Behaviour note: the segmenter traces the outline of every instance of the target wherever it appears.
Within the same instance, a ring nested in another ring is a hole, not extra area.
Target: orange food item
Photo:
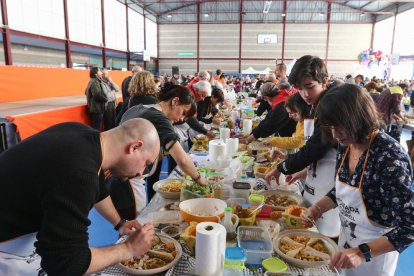
[[[270,217],[271,219],[276,220],[280,219],[282,216],[282,212],[280,211],[273,211],[272,213],[271,211]]]

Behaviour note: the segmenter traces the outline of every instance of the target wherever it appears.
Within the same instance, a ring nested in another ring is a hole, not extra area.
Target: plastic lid
[[[246,253],[244,249],[239,247],[226,247],[225,253],[225,257],[227,260],[238,261],[245,261],[246,259]]]
[[[273,257],[274,258],[270,258],[263,260],[262,264],[265,269],[270,272],[282,272],[286,271],[288,267],[286,263],[281,260],[281,259]]]
[[[270,215],[273,210],[270,206],[264,205],[261,210],[257,215],[257,217],[262,218],[270,218]]]
[[[227,207],[223,210],[226,212],[232,212],[232,208],[231,207]]]
[[[246,182],[234,182],[233,184],[233,188],[236,189],[250,189],[251,187],[250,183]]]
[[[249,201],[259,202],[260,203],[264,202],[265,198],[264,195],[256,194],[251,194],[249,197]]]

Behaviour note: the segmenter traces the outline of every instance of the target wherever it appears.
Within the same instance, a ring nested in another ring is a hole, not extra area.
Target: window
[[[65,48],[63,43],[42,39],[21,36],[11,35],[11,51],[12,55],[13,65],[33,65],[37,66],[60,67],[66,67],[66,63]]]
[[[145,24],[146,32],[146,45],[145,49],[149,51],[151,57],[157,57],[157,23],[153,22],[153,21],[146,18],[146,26]]]
[[[15,30],[63,39],[65,38],[64,16],[63,1],[47,0],[15,0],[11,1],[7,1],[7,9],[10,28]]]
[[[375,25],[374,34],[374,40],[373,44],[374,50],[381,50],[384,54],[385,55],[389,55],[391,52],[391,48],[392,36],[394,21],[394,17],[392,17],[379,22],[378,21]]]
[[[69,31],[70,40],[82,43],[98,46],[102,46],[102,31],[101,8],[101,0],[67,0],[68,9]]]
[[[128,9],[129,39],[129,48],[130,52],[139,52],[144,50],[144,19],[143,15],[140,14],[131,9]]]
[[[106,66],[107,68],[111,68],[113,70],[126,70],[127,68],[127,54],[110,51],[107,50],[106,53]]]
[[[396,21],[396,25],[394,45],[394,53],[398,53],[402,56],[409,55],[414,55],[414,33],[412,30],[412,20],[414,17],[414,9],[412,9],[397,15]]]
[[[102,51],[101,49],[83,46],[72,45],[71,48],[71,56],[73,67],[74,68],[86,68],[92,66],[102,67],[103,66],[102,55]]]
[[[105,40],[106,47],[118,50],[125,51],[127,50],[126,31],[126,9],[124,5],[116,0],[104,0],[105,8],[104,7],[105,14]]]

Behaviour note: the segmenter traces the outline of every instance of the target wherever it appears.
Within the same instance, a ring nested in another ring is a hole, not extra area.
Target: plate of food
[[[180,198],[181,190],[183,186],[183,184],[182,180],[178,179],[165,179],[158,181],[154,184],[153,189],[157,192],[163,197],[167,199],[178,199]]]
[[[280,233],[279,236],[274,241],[273,247],[278,255],[288,262],[296,266],[303,268],[316,268],[328,265],[333,255],[339,251],[337,244],[334,241],[327,237],[315,232],[303,230],[290,230]]]
[[[274,210],[284,210],[290,206],[295,205],[300,205],[302,202],[302,197],[299,195],[295,193],[287,191],[277,190],[268,190],[264,191],[260,191],[259,194],[261,194],[265,196],[265,204],[269,206]]]
[[[167,270],[172,267],[178,262],[182,255],[182,249],[180,244],[174,239],[170,237],[163,235],[156,235],[152,243],[152,246],[150,250],[142,256],[132,258],[124,261],[116,265],[118,268],[127,273],[135,275],[151,275],[160,273]],[[117,243],[123,242],[127,239],[123,237]]]
[[[196,136],[195,136],[193,140],[193,144],[194,146],[193,151],[201,152],[202,151],[206,151],[208,146],[209,138],[205,135],[200,134]]]

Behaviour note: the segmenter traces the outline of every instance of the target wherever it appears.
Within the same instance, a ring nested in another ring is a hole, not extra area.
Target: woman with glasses
[[[191,95],[191,91],[185,87],[177,85],[166,85],[161,91],[158,97],[158,103],[153,105],[139,105],[131,107],[122,118],[121,123],[133,118],[144,118],[153,123],[157,130],[160,139],[162,155],[170,154],[184,173],[190,176],[196,182],[203,185],[207,184],[207,180],[200,175],[191,159],[184,150],[179,142],[179,138],[177,134],[174,130],[173,124],[191,117],[195,114],[196,106]],[[149,200],[152,196],[155,193],[152,187],[147,187],[147,196]]]
[[[341,226],[339,244],[342,249],[332,257],[330,266],[342,269],[343,275],[394,275],[399,254],[412,244],[414,240],[414,194],[411,189],[413,181],[413,174],[409,156],[399,143],[380,130],[379,118],[372,98],[355,85],[346,84],[327,92],[320,102],[318,109],[318,115],[324,130],[325,139],[338,141],[339,147],[336,162],[335,186],[327,195],[308,209],[308,216],[317,221],[325,212],[338,207]],[[303,220],[306,225],[311,226],[308,220]]]

